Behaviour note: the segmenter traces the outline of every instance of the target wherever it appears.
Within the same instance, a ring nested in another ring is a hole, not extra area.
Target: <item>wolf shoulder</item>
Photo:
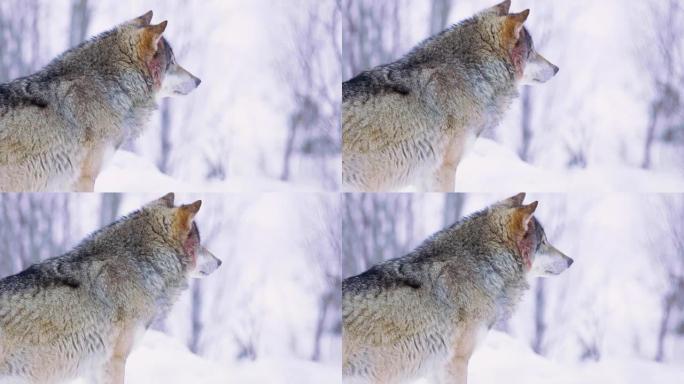
[[[59,79],[48,70],[43,70],[31,76],[14,80],[8,83],[0,84],[0,132],[12,129],[25,129],[26,125],[32,126],[31,133],[40,133],[44,134],[53,131],[66,130],[70,134],[74,134],[74,128],[83,114],[94,114],[98,118],[107,118],[106,113],[102,113],[101,107],[93,108],[120,99],[116,92],[106,93],[103,89],[106,85],[105,79],[94,79],[83,76],[72,75]],[[43,118],[48,118],[54,123],[47,127],[45,122],[41,123]]]
[[[9,83],[4,83],[0,84],[0,130],[4,126],[1,119],[7,115],[11,111],[21,108],[31,108],[40,110],[48,107],[49,101],[46,95],[38,94],[31,89],[31,84],[27,78],[21,78]]]
[[[376,67],[362,72],[350,79],[342,83],[343,97],[343,103],[352,102],[357,102],[364,103],[374,97],[391,95],[398,96],[407,96],[411,94],[413,86],[410,72],[402,68],[391,64]]]
[[[399,292],[406,290],[413,291],[417,291],[426,288],[419,265],[413,265],[403,264],[398,260],[390,260],[390,261],[380,264],[374,266],[360,274],[344,279],[342,286],[343,296],[348,297],[354,297],[358,296],[367,297],[378,297],[394,291]]]
[[[24,270],[16,274],[0,279],[0,298],[5,294],[30,294],[33,292],[44,292],[51,290],[63,288],[68,291],[75,291],[83,288],[87,289],[91,287],[84,287],[85,280],[80,277],[78,272],[64,266],[62,262],[58,260],[48,260],[39,264],[35,264]]]

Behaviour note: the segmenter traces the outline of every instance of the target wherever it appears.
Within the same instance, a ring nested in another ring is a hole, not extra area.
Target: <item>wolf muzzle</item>
[[[534,84],[544,83],[549,80],[557,74],[559,70],[559,67],[553,64],[537,52],[533,52],[529,59],[525,65],[521,82],[523,84],[529,85]]]
[[[540,246],[539,250],[536,254],[530,270],[530,274],[542,277],[558,275],[570,267],[574,263],[573,259],[564,254],[553,246],[545,242]]]
[[[197,257],[194,269],[190,273],[190,277],[195,278],[201,278],[209,275],[219,268],[223,262],[216,257],[204,247],[201,247],[197,252]]]

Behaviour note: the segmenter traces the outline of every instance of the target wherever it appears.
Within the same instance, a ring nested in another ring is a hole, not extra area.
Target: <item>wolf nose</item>
[[[559,67],[554,65],[553,66],[553,71],[555,76],[558,73],[559,69]]]
[[[196,77],[194,78],[195,86],[195,87],[199,86],[201,82],[201,79],[200,79]]]
[[[568,258],[567,265],[568,269],[574,262],[575,261],[571,258]]]
[[[222,265],[222,261],[220,259],[216,259],[218,260],[217,263],[217,268],[221,266]]]

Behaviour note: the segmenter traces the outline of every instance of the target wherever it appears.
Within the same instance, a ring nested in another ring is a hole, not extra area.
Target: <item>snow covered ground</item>
[[[335,383],[340,382],[340,367],[298,360],[264,360],[227,366],[216,364],[191,353],[182,343],[160,332],[147,331],[140,345],[135,348],[128,359],[126,371],[126,384],[184,384],[188,383],[201,384],[288,384],[292,383],[307,384]],[[86,384],[85,380],[78,380],[70,384]]]
[[[670,384],[681,383],[684,376],[684,366],[667,365],[641,360],[615,360],[608,359],[597,362],[569,365],[563,365],[535,354],[528,346],[504,333],[491,330],[483,343],[474,353],[469,366],[469,384],[497,384],[501,383],[516,384],[642,384],[647,383]],[[422,380],[414,384],[428,384],[430,381]]]
[[[281,360],[267,359],[227,366],[216,364],[193,354],[177,340],[158,332],[148,330],[140,345],[134,349],[128,360],[126,375],[126,384],[174,384],[178,383],[217,384],[233,383],[240,384],[332,384],[341,382],[340,366],[298,360]],[[600,362],[569,365],[562,365],[537,355],[521,342],[504,333],[491,331],[473,356],[469,368],[469,384],[499,384],[503,382],[511,384],[631,384],[653,383],[664,384],[680,383],[684,373],[684,366],[666,365],[647,361],[630,359],[607,359]],[[426,380],[420,380],[414,384],[431,384]],[[81,379],[71,384],[86,384]]]
[[[676,174],[652,171],[622,166],[609,167],[601,166],[572,170],[556,170],[537,167],[523,161],[510,149],[490,139],[480,138],[466,155],[457,170],[455,186],[457,192],[497,192],[523,191],[572,193],[577,192],[590,192],[594,193],[609,192],[684,192],[684,176]],[[189,182],[177,180],[160,172],[155,165],[148,160],[128,151],[117,151],[98,178],[95,185],[96,192],[165,192],[169,191],[184,192],[268,192],[275,191],[294,192],[309,192],[321,190],[316,185],[296,184],[260,177],[251,178],[233,177],[221,182]]]
[[[684,176],[621,166],[598,166],[573,170],[555,170],[536,167],[523,161],[510,149],[490,139],[479,138],[459,165],[456,176],[456,190],[460,192],[530,191],[539,192],[560,192],[564,193],[583,192],[599,193],[604,192],[684,192]]]
[[[177,180],[163,173],[149,160],[129,151],[119,150],[114,155],[97,178],[95,185],[95,192],[166,192],[170,191],[179,192],[265,192],[280,191],[287,192],[298,191],[302,192],[319,191],[320,187],[313,185],[299,184],[261,177],[248,178],[242,177],[238,178],[232,177],[228,181],[218,182],[194,182]]]
[[[177,340],[158,332],[148,330],[140,345],[135,348],[128,360],[126,378],[126,384],[173,384],[177,383],[218,384],[232,383],[241,384],[332,384],[341,382],[340,366],[314,363],[300,360],[281,360],[267,359],[227,366],[216,364],[193,354]],[[684,373],[684,366],[666,365],[642,360],[610,359],[595,363],[564,365],[549,360],[537,355],[521,342],[504,333],[491,331],[473,356],[469,368],[469,384],[499,384],[503,382],[514,384],[637,384],[647,383],[670,384],[680,383]],[[430,384],[425,379],[414,384]],[[71,384],[86,384],[83,380]]]

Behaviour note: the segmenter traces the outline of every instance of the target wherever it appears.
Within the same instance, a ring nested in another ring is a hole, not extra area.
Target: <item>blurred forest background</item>
[[[556,170],[596,169],[605,173],[618,168],[660,172],[680,178],[684,175],[684,22],[684,3],[679,0],[632,0],[578,1],[514,0],[510,11],[532,10],[526,24],[532,36],[537,51],[560,67],[560,72],[546,84],[522,88],[520,96],[499,126],[482,134],[502,144],[530,164]],[[396,60],[422,40],[471,15],[499,2],[495,0],[342,0],[343,44],[342,78],[346,80],[368,68]]]
[[[340,184],[340,136],[339,119],[340,99],[341,24],[338,4],[333,1],[298,0],[293,1],[153,0],[99,1],[87,0],[3,0],[0,4],[0,83],[35,72],[62,52],[86,39],[151,10],[155,11],[153,22],[170,21],[164,37],[171,43],[179,63],[202,80],[201,86],[188,96],[163,100],[143,136],[134,142],[126,143],[123,148],[137,153],[164,173],[189,183],[217,183],[239,179],[250,189],[264,180],[288,182],[312,190],[332,190]]]
[[[499,323],[496,327],[527,343],[534,351],[555,361],[576,362],[614,361],[618,359],[643,359],[660,362],[681,363],[684,358],[684,194],[624,194],[528,194],[526,201],[540,201],[536,216],[544,226],[549,242],[576,261],[570,269],[557,277],[532,279],[531,286],[518,310],[509,321]],[[359,273],[382,261],[406,254],[435,232],[454,223],[460,218],[508,196],[477,194],[344,194],[342,228],[343,274],[345,278]]]
[[[207,278],[192,281],[189,292],[184,293],[167,318],[152,326],[182,341],[194,353],[226,366],[236,363],[260,361],[306,361],[329,367],[333,377],[339,375],[341,326],[340,197],[335,194],[176,194],[176,204],[203,199],[203,205],[196,219],[204,245],[223,261],[221,268]],[[16,273],[41,260],[58,255],[74,246],[89,233],[159,197],[151,194],[0,194],[0,278]]]

